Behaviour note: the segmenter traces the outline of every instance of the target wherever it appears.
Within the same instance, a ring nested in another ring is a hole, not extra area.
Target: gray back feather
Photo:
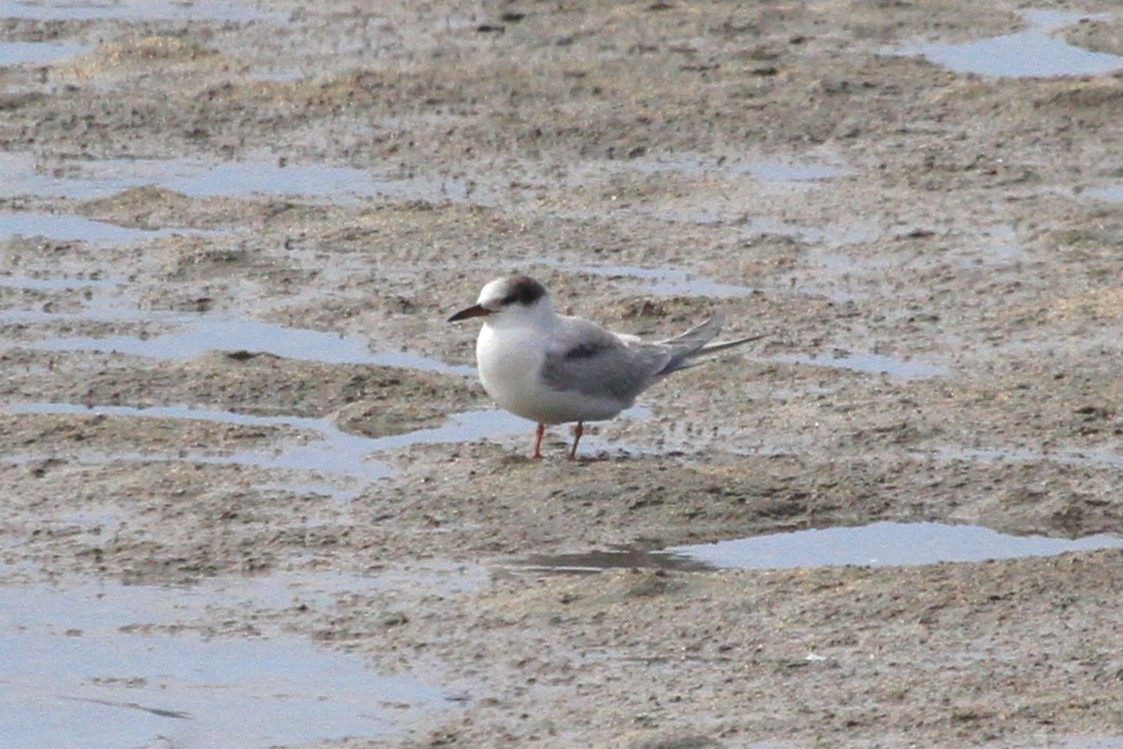
[[[548,385],[556,389],[576,391],[591,397],[606,397],[631,403],[636,396],[654,382],[671,359],[673,353],[665,344],[647,344],[625,340],[588,321],[575,318],[564,318],[556,345],[547,352],[541,375]]]
[[[655,343],[645,343],[622,338],[590,322],[576,318],[563,318],[556,345],[547,352],[541,375],[546,383],[555,389],[576,391],[591,397],[607,397],[631,403],[636,396],[656,381],[671,373],[701,363],[692,359],[715,337],[724,321],[720,315],[715,315],[700,325],[674,338]]]

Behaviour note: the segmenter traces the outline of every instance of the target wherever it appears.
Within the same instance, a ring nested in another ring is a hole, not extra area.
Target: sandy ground
[[[0,198],[4,214],[79,216],[131,232],[94,243],[35,231],[2,238],[0,572],[8,586],[104,580],[149,585],[329,571],[397,580],[308,607],[219,606],[175,626],[214,636],[243,637],[270,627],[362,656],[376,671],[413,675],[459,695],[454,706],[411,722],[394,736],[323,743],[324,747],[582,747],[1029,746],[1123,736],[1123,555],[1117,550],[988,563],[763,571],[620,570],[593,576],[537,576],[516,567],[527,556],[624,547],[639,551],[788,530],[895,520],[978,524],[1009,533],[1075,537],[1121,529],[1123,462],[1119,333],[1123,311],[1123,205],[1108,192],[1123,177],[1123,76],[993,78],[955,72],[895,51],[928,41],[959,43],[1021,30],[1020,8],[1109,12],[1114,3],[921,2],[384,4],[259,2],[228,18],[5,19],[2,39],[85,44],[86,52],[49,64],[0,68],[0,156],[12,180]],[[566,429],[553,429],[545,461],[528,461],[533,431],[381,449],[374,466],[343,481],[276,458],[329,435],[383,439],[441,426],[449,414],[487,409],[487,398],[461,367],[472,364],[475,326],[443,323],[493,277],[517,271],[542,279],[562,308],[641,335],[667,335],[722,309],[731,335],[772,334],[751,349],[670,379],[642,397],[643,411],[599,426],[580,465],[563,461]],[[1097,16],[1056,33],[1088,49],[1123,55],[1123,17]],[[419,583],[433,567],[487,571],[469,587]],[[300,351],[269,348],[265,334],[323,332]],[[220,332],[247,321],[260,325],[230,345]],[[366,358],[323,351],[358,341]],[[259,179],[239,188],[239,164]]]

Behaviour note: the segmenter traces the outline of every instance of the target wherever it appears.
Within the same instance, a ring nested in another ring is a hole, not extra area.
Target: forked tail
[[[766,337],[767,333],[729,341],[711,342],[720,330],[725,320],[724,315],[716,314],[704,322],[678,336],[661,342],[661,344],[670,348],[672,353],[670,360],[659,372],[657,376],[661,377],[676,371],[701,364],[708,360],[702,357]]]

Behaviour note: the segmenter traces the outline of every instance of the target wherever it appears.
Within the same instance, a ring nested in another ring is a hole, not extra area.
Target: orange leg
[[[533,455],[532,456],[533,459],[541,459],[542,457],[540,449],[545,430],[545,425],[541,423],[537,424],[536,441]]]
[[[574,442],[568,458],[571,461],[575,460],[579,441],[583,433],[583,423],[579,421],[574,430]]]

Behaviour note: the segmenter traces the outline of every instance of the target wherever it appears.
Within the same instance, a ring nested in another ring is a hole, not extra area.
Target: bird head
[[[538,282],[527,276],[499,278],[486,284],[481,291],[476,304],[452,315],[447,321],[452,322],[475,317],[510,316],[520,316],[537,313],[543,309],[552,310],[546,289]]]

